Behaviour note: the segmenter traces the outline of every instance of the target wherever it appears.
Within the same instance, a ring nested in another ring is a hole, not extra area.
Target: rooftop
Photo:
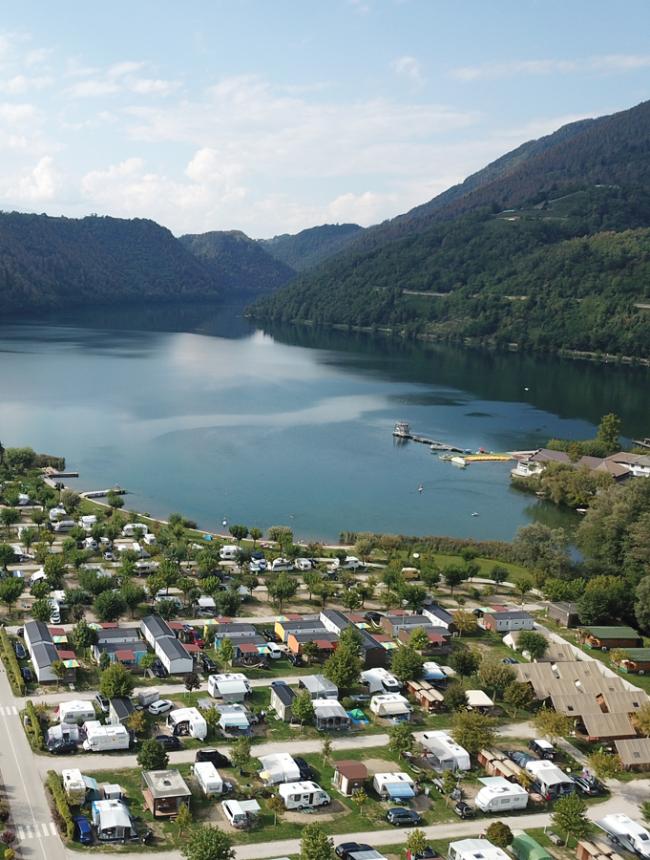
[[[153,798],[186,797],[191,797],[191,792],[178,770],[160,770],[156,771],[144,771],[142,775],[144,783],[150,791]]]

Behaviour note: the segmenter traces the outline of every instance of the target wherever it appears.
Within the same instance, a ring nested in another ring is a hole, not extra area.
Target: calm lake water
[[[0,324],[0,438],[5,445],[29,444],[38,450],[64,455],[70,468],[80,470],[79,489],[103,488],[118,483],[132,491],[127,505],[161,516],[178,510],[208,529],[219,529],[224,518],[251,526],[290,525],[298,537],[336,539],[342,529],[511,539],[519,526],[535,520],[570,526],[573,517],[510,488],[508,464],[474,464],[461,471],[418,444],[395,445],[391,433],[396,420],[407,420],[415,431],[470,449],[506,450],[532,448],[553,436],[589,437],[603,412],[614,411],[622,416],[627,435],[650,434],[649,371],[513,355],[501,355],[290,328],[264,331],[245,321],[237,309],[191,308],[101,310],[23,323]]]

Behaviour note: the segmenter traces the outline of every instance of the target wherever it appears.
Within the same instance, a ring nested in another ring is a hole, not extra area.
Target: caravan
[[[475,803],[477,808],[485,813],[497,813],[525,809],[528,803],[528,794],[524,788],[517,783],[511,782],[501,776],[479,778],[479,781],[483,786],[476,795]]]
[[[643,858],[650,858],[650,834],[646,828],[622,813],[608,815],[596,822],[598,827],[605,831],[614,844],[619,845]]]
[[[287,810],[295,809],[299,810],[306,809],[313,809],[330,803],[330,797],[328,793],[321,789],[319,785],[311,781],[287,783],[279,785],[278,792]]]
[[[203,741],[207,736],[207,723],[205,719],[196,707],[188,707],[175,709],[170,712],[167,718],[167,724],[172,730],[174,735],[186,735]]]
[[[223,794],[224,788],[223,780],[212,762],[206,761],[204,762],[197,762],[193,765],[192,770],[193,774],[206,797],[216,796]]]
[[[443,731],[431,731],[417,734],[416,738],[422,746],[425,755],[435,770],[443,771],[448,770],[454,771],[458,770],[467,771],[471,769],[470,757],[467,751],[453,740],[449,734]]]
[[[96,715],[94,707],[91,701],[83,700],[70,700],[72,701],[61,702],[58,708],[58,714],[59,722],[65,724],[76,724],[80,725],[86,722],[95,720]]]
[[[239,547],[235,545],[225,545],[220,548],[219,554],[219,558],[224,561],[235,561],[238,559],[240,551]]]
[[[398,680],[398,679],[384,668],[379,667],[377,668],[369,669],[361,672],[361,682],[367,686],[370,694],[377,693],[399,693],[402,688],[402,684]]]

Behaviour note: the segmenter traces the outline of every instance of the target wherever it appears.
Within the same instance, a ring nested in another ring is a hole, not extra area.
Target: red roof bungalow
[[[443,648],[447,644],[448,638],[439,632],[439,628],[426,628],[419,628],[423,629],[427,636],[428,642],[427,650],[431,650]],[[409,644],[415,628],[412,629],[404,628],[399,631],[397,639],[405,645]]]

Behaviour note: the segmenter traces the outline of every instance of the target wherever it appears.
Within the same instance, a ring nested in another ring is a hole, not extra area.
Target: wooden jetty
[[[423,435],[412,433],[408,422],[398,422],[393,431],[393,435],[396,439],[407,440],[427,445],[434,451],[446,451],[458,453],[464,453],[464,449],[457,447],[441,441],[432,439]]]
[[[86,491],[80,494],[83,497],[88,499],[101,498],[108,496],[109,494],[120,495],[124,495],[128,493],[126,489],[116,486],[117,487],[103,490]]]
[[[642,440],[633,440],[635,445],[641,447],[650,449],[650,437],[646,437]]]

